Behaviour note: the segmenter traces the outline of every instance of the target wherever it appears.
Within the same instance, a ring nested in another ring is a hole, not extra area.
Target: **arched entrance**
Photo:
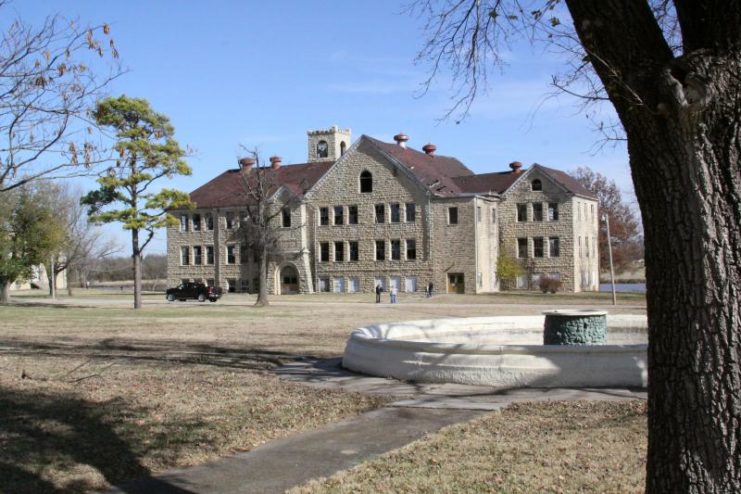
[[[280,294],[295,294],[299,293],[299,277],[297,269],[292,265],[285,265],[280,270]]]

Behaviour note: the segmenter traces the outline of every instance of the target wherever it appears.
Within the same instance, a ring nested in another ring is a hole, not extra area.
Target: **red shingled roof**
[[[463,193],[487,193],[492,192],[501,194],[509,188],[521,175],[510,172],[498,172],[457,177],[453,179]]]
[[[577,195],[589,198],[594,200],[598,200],[597,196],[587,189],[578,181],[573,177],[562,171],[545,167],[536,163],[532,168],[538,168],[555,181],[564,187],[569,191]]]
[[[242,181],[240,175],[240,169],[230,169],[190,193],[191,201],[195,203],[197,208],[237,207],[245,204],[246,198]],[[293,193],[300,197],[309,189],[323,176],[333,163],[332,161],[324,161],[301,164],[289,165],[282,165],[277,170],[270,169],[265,171],[274,176],[269,180],[278,185],[286,186]]]
[[[453,177],[473,175],[473,172],[457,159],[451,157],[427,154],[410,148],[383,142],[367,136],[363,136],[380,150],[408,168],[423,185],[434,194],[440,196],[452,196],[462,192]]]

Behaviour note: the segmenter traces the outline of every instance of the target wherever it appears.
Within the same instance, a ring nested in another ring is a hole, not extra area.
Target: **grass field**
[[[350,330],[368,323],[441,317],[534,314],[555,306],[605,306],[608,296],[509,294],[490,296],[440,296],[427,300],[415,295],[401,295],[399,305],[372,304],[372,294],[274,297],[272,306],[260,309],[252,307],[254,296],[230,294],[216,304],[166,303],[162,294],[147,295],[143,310],[130,309],[131,295],[82,289],[73,299],[62,295],[57,303],[50,303],[37,292],[14,294],[14,304],[0,308],[0,492],[89,492],[113,483],[174,467],[200,463],[299,431],[315,428],[384,404],[383,398],[320,390],[277,379],[269,370],[278,365],[310,356],[340,356]],[[645,305],[642,296],[626,296],[610,312],[644,313]]]

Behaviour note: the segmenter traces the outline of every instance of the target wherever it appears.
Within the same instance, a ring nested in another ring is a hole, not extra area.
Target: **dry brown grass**
[[[645,480],[646,416],[645,402],[555,402],[516,404],[502,411],[468,423],[451,426],[429,437],[354,468],[291,490],[292,494],[379,492],[431,493],[487,492],[508,493],[566,493],[585,492],[616,493],[643,492]]]
[[[161,295],[147,300],[158,301],[137,312],[122,303],[129,299],[95,293],[58,305],[47,305],[35,297],[19,297],[20,305],[0,308],[0,492],[87,492],[115,482],[178,466],[196,464],[297,432],[314,428],[382,405],[384,399],[315,389],[277,379],[269,371],[272,367],[304,357],[341,355],[350,330],[368,323],[416,319],[486,315],[537,314],[553,305],[536,305],[537,297],[509,298],[492,305],[484,297],[441,297],[430,300],[409,296],[395,306],[372,304],[370,295],[342,298],[317,296],[301,297],[276,297],[271,307],[259,309],[248,306],[254,298],[230,295],[217,304],[163,303]],[[573,304],[598,304],[603,302],[582,297],[568,299]],[[627,305],[612,311],[641,312]]]

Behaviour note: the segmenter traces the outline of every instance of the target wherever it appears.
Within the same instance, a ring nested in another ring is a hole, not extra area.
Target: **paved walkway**
[[[312,386],[358,392],[389,395],[399,399],[388,406],[324,428],[275,441],[246,453],[236,455],[208,464],[170,472],[122,484],[108,492],[114,493],[215,494],[278,493],[317,477],[325,477],[407,444],[449,425],[468,420],[518,401],[567,400],[599,400],[646,399],[646,392],[618,389],[519,389],[505,390],[479,386],[403,383],[395,380],[369,377],[345,371],[340,366],[340,358],[296,363],[277,369],[276,373],[286,379],[297,380]]]

